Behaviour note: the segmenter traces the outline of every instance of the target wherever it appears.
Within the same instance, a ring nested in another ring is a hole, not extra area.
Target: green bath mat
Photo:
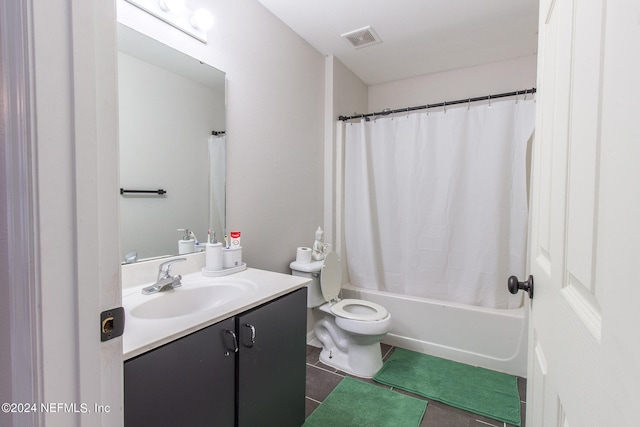
[[[516,377],[511,375],[459,363],[407,350],[397,348],[374,377],[375,381],[414,393],[465,410],[514,425],[520,426],[520,401]]]
[[[426,409],[427,402],[349,377],[345,377],[313,413],[306,420],[302,427],[327,427],[332,426],[367,427],[401,427],[419,426]]]

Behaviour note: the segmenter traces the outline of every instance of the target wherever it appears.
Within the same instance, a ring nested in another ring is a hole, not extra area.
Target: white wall
[[[536,55],[506,61],[496,62],[474,67],[455,70],[412,78],[393,82],[370,86],[368,98],[368,112],[376,112],[388,108],[393,109],[483,96],[532,88],[536,86]]]
[[[313,243],[315,229],[323,222],[324,57],[254,0],[211,3],[204,0],[187,0],[188,8],[206,7],[214,14],[215,24],[209,32],[206,45],[150,16],[122,0],[117,0],[118,20],[227,73],[227,229],[241,230],[244,260],[249,266],[288,273],[288,264],[295,256],[295,247]]]
[[[325,155],[324,166],[325,170],[324,207],[324,214],[325,241],[334,245],[334,249],[341,253],[340,248],[335,248],[336,244],[340,245],[340,240],[336,233],[336,225],[339,221],[337,210],[340,201],[335,199],[341,195],[336,193],[336,184],[335,180],[343,171],[335,169],[341,167],[336,162],[338,158],[336,150],[342,149],[337,145],[338,139],[336,124],[339,115],[344,114],[344,111],[363,111],[367,109],[368,91],[366,84],[333,55],[326,57],[325,66],[325,89],[326,95],[325,118]]]
[[[367,108],[369,99],[369,89],[364,82],[336,58],[330,56],[327,60],[331,60],[333,79],[333,97],[332,101],[333,113],[332,117],[334,121],[337,120],[338,116],[355,112],[360,112]]]
[[[336,123],[338,117],[344,111],[364,111],[367,106],[368,87],[360,79],[335,57],[331,55],[325,58],[325,100],[324,163],[324,218],[325,242],[332,244],[334,249],[340,254],[342,253],[340,233],[338,226],[341,222],[342,213],[340,200],[341,194],[338,188],[342,173],[341,165],[338,161],[342,156],[341,140],[337,134],[338,130]],[[309,309],[307,318],[308,336],[311,337],[315,322]]]

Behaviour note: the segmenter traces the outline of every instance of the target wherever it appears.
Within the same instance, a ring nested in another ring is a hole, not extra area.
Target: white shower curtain
[[[507,292],[507,276],[516,275],[522,279],[525,272],[527,221],[526,159],[527,143],[533,132],[535,119],[535,102],[519,100],[435,112],[389,117],[345,125],[344,231],[347,263],[352,285],[415,296],[494,308],[511,308],[521,305],[521,295],[513,296]]]

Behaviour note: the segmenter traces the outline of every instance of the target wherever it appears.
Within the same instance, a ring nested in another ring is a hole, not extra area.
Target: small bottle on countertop
[[[241,232],[239,231],[233,231],[231,232],[230,233],[231,241],[230,248],[233,249],[240,248],[241,246]]]
[[[223,269],[223,261],[222,244],[217,241],[215,235],[215,230],[213,233],[209,232],[209,238],[206,247],[206,269],[210,271],[219,271]]]

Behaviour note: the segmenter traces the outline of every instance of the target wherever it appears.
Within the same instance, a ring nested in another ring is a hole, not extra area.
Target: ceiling
[[[536,54],[537,47],[538,0],[324,0],[320,1],[298,0],[257,0],[265,7],[324,55],[333,55],[358,76],[368,85],[372,85],[455,69],[463,68]],[[367,26],[371,26],[383,42],[356,49],[340,36]]]

